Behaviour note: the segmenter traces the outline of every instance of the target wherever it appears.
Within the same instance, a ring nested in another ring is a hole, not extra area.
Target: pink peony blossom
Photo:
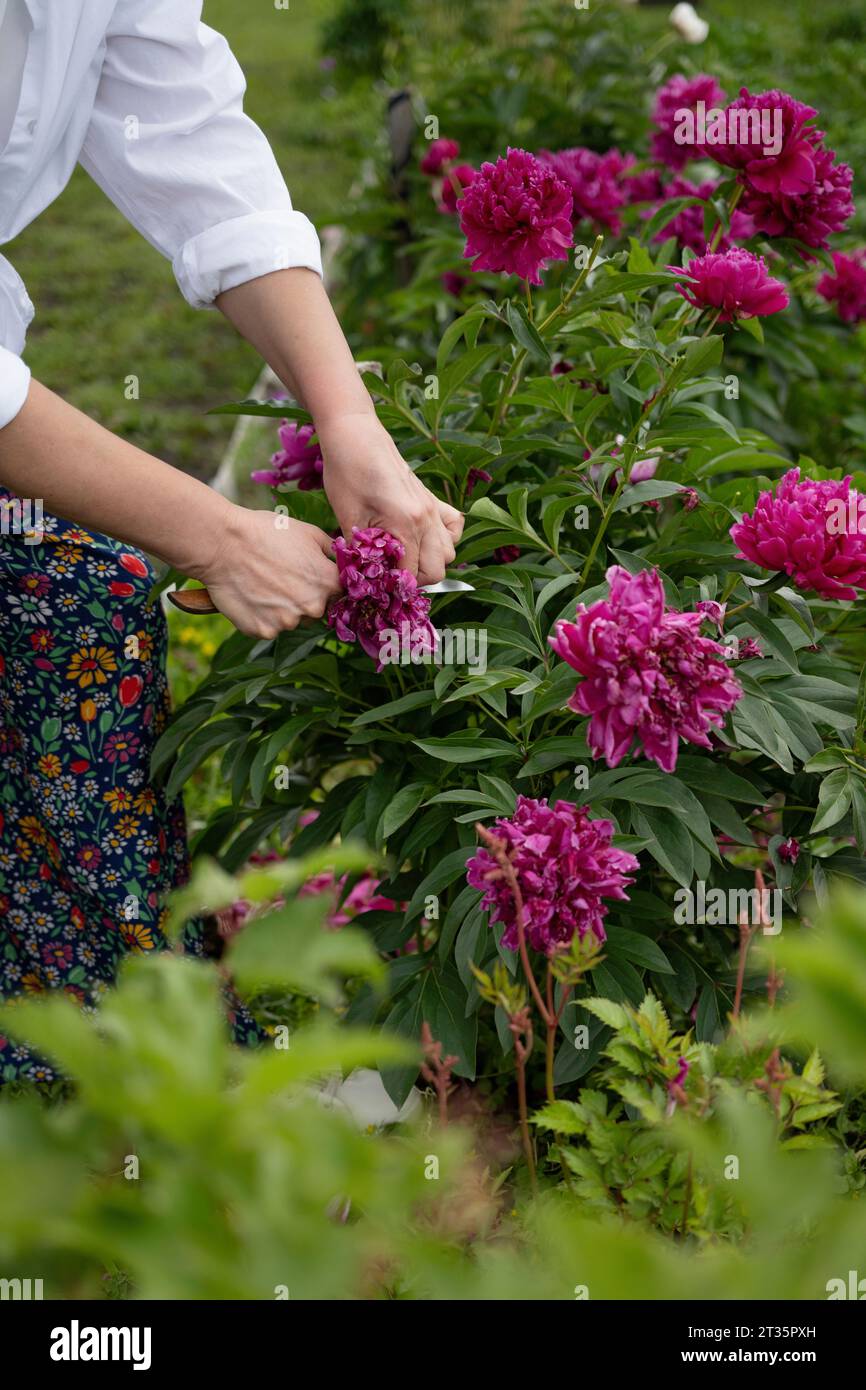
[[[473,271],[486,270],[518,275],[536,285],[541,283],[539,269],[552,260],[565,260],[573,239],[570,213],[572,201],[568,186],[535,156],[523,150],[509,148],[506,157],[484,164],[457,204],[461,228],[466,237],[465,258],[475,257]]]
[[[315,431],[313,425],[298,425],[294,422],[283,421],[278,431],[282,449],[271,456],[271,469],[253,471],[250,476],[253,481],[274,487],[293,482],[303,491],[322,488],[323,459],[319,446],[311,441]]]
[[[784,285],[768,275],[763,258],[741,248],[735,248],[724,253],[711,253],[691,259],[687,267],[680,272],[676,266],[667,267],[689,282],[685,285],[678,285],[677,290],[691,304],[700,309],[720,310],[719,318],[722,323],[737,319],[771,315],[786,308],[789,301]]]
[[[835,153],[819,145],[813,152],[815,179],[809,190],[799,195],[786,195],[761,192],[747,181],[740,207],[753,221],[756,230],[772,237],[784,236],[794,238],[813,248],[827,249],[829,235],[842,231],[855,211],[851,191],[853,174],[849,165],[835,162]]]
[[[591,820],[588,809],[562,800],[553,805],[519,795],[513,817],[498,819],[491,830],[507,844],[521,892],[526,937],[531,947],[548,955],[591,932],[598,941],[606,939],[603,921],[608,909],[603,899],[628,900],[625,887],[635,881],[628,875],[639,866],[635,855],[611,846],[614,827],[609,820]],[[484,892],[482,906],[489,911],[491,922],[505,923],[501,944],[512,951],[518,949],[519,939],[514,898],[491,852],[482,846],[466,865],[469,885]]]
[[[624,161],[624,165],[620,184],[627,203],[649,202],[657,199],[662,196],[664,189],[661,179],[657,171],[652,169],[636,173],[630,173],[631,166],[636,162],[634,156],[627,156]]]
[[[466,498],[470,497],[476,486],[480,483],[492,482],[492,475],[486,469],[470,468],[467,474],[465,493]]]
[[[737,639],[736,649],[736,660],[741,661],[753,659],[764,659],[764,652],[758,640],[751,637]]]
[[[833,252],[834,274],[827,272],[821,277],[816,286],[817,293],[828,302],[836,303],[839,315],[843,321],[851,323],[866,320],[866,248],[849,253]]]
[[[827,599],[856,599],[856,588],[866,589],[866,538],[856,526],[849,528],[847,521],[852,504],[857,518],[860,499],[850,488],[850,476],[839,481],[800,479],[800,468],[794,468],[782,476],[774,492],[761,492],[751,514],[746,513],[729,531],[738,548],[737,555],[771,571],[781,571],[792,577],[798,588],[813,591]]]
[[[720,143],[706,143],[702,152],[717,162],[741,172],[753,189],[775,197],[804,194],[815,182],[815,149],[823,135],[809,124],[818,112],[784,92],[776,89],[753,95],[743,86],[738,97],[725,110],[728,134],[736,133],[737,138]],[[778,114],[782,139],[780,151],[770,154],[764,153],[775,141]],[[748,111],[758,113],[750,119]]]
[[[399,641],[407,633],[414,650],[435,651],[438,637],[429,620],[429,599],[418,586],[415,577],[400,566],[406,552],[398,540],[380,527],[353,528],[351,541],[338,536],[334,543],[335,557],[344,594],[333,602],[328,613],[328,623],[343,641],[360,643],[365,652],[377,661],[377,670],[382,671],[382,644],[389,634],[395,634]]]
[[[696,605],[696,610],[708,621],[716,625],[720,634],[723,629],[725,614],[727,605],[713,600],[701,600]]]
[[[506,565],[514,563],[520,556],[521,552],[519,547],[515,545],[505,545],[494,549],[491,556],[496,564]]]
[[[649,570],[633,575],[615,565],[608,570],[609,598],[578,608],[575,622],[560,621],[549,641],[556,653],[584,677],[568,703],[573,711],[590,716],[588,738],[594,757],[604,756],[609,767],[617,766],[637,738],[644,754],[668,773],[676,767],[679,739],[709,749],[709,728],[722,725],[724,713],[742,696],[742,689],[726,665],[724,647],[700,634],[703,613],[667,611],[659,573]]]
[[[336,879],[332,871],[324,871],[306,881],[298,891],[298,897],[319,896],[323,894],[331,894],[335,906],[326,918],[327,925],[336,928],[346,925],[356,917],[373,910],[398,911],[398,904],[393,900],[377,893],[381,880],[369,874],[363,875],[345,897],[338,908],[337,903],[344,892],[348,874]]]
[[[460,151],[459,143],[453,140],[445,138],[438,138],[430,143],[429,147],[420,162],[420,170],[424,173],[432,176],[441,173],[444,165],[459,155]]]
[[[653,238],[656,243],[675,236],[680,246],[700,255],[709,249],[704,228],[704,208],[697,204],[692,204],[681,209]],[[665,186],[660,202],[679,197],[695,197],[706,201],[713,196],[719,185],[717,181],[710,180],[698,185],[678,175]],[[722,254],[732,248],[736,242],[744,240],[753,234],[752,219],[736,208],[731,218],[730,233],[721,235],[716,250]],[[646,217],[650,217],[656,209],[647,209]]]
[[[575,225],[584,219],[617,235],[623,227],[618,212],[627,202],[626,194],[620,182],[623,166],[623,157],[615,150],[602,155],[583,147],[575,147],[557,152],[542,151],[540,157],[569,188],[573,198],[572,217]]]
[[[678,111],[695,110],[699,101],[704,101],[707,110],[722,107],[726,95],[713,76],[701,73],[691,78],[676,73],[657,91],[652,116],[656,129],[651,142],[651,156],[674,170],[680,170],[700,152],[693,146],[677,143],[674,137]]]
[[[800,854],[801,847],[797,839],[793,837],[790,837],[778,846],[777,852],[780,861],[792,865],[796,864]]]
[[[452,271],[447,271],[442,274],[441,281],[443,288],[447,293],[456,298],[460,298],[464,289],[469,282],[468,278]]]
[[[466,188],[470,186],[476,175],[476,171],[471,165],[461,164],[447,171],[442,182],[440,194],[439,210],[444,213],[453,214],[457,212],[458,202]]]

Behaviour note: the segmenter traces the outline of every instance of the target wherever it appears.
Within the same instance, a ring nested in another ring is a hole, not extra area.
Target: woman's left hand
[[[436,498],[414,475],[386,431],[373,415],[349,414],[331,419],[316,428],[324,460],[324,488],[344,535],[348,538],[353,527],[379,526],[401,540],[406,550],[405,564],[422,585],[441,581],[448,565],[455,559],[455,547],[463,531],[464,518],[458,510]]]

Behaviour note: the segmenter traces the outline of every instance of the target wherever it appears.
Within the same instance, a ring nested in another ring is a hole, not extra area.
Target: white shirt
[[[208,307],[221,292],[276,269],[303,266],[322,274],[319,241],[311,222],[295,209],[266,138],[242,110],[245,79],[225,40],[201,22],[201,0],[8,0],[3,26],[3,41],[13,8],[31,24],[22,71],[11,73],[0,58],[0,84],[18,83],[20,90],[5,145],[0,129],[0,246],[12,239],[61,193],[78,160],[126,217],[171,263],[182,293],[193,307]],[[16,415],[27,397],[29,370],[21,359],[27,327],[35,312],[24,285],[9,261],[0,255],[0,429]]]
[[[29,33],[31,26],[29,14],[21,0],[0,0],[0,149],[4,148],[10,135],[20,96],[20,90]]]

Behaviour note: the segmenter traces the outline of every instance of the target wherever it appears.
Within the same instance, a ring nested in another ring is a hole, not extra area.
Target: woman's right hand
[[[273,639],[283,630],[292,629],[305,619],[321,619],[331,598],[342,592],[331,539],[317,527],[276,513],[233,506],[222,538],[209,562],[196,568],[193,577],[204,582],[215,605],[240,631],[255,637]]]

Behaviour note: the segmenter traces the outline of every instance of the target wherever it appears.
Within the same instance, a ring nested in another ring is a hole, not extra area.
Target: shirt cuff
[[[209,307],[222,292],[274,271],[290,268],[308,268],[322,276],[321,252],[318,236],[312,222],[301,212],[280,210],[272,212],[258,212],[225,221],[188,240],[173,259],[173,270],[183,295],[194,308]]]
[[[28,393],[31,375],[30,370],[19,356],[0,346],[0,428],[4,427],[14,419],[24,405]]]

